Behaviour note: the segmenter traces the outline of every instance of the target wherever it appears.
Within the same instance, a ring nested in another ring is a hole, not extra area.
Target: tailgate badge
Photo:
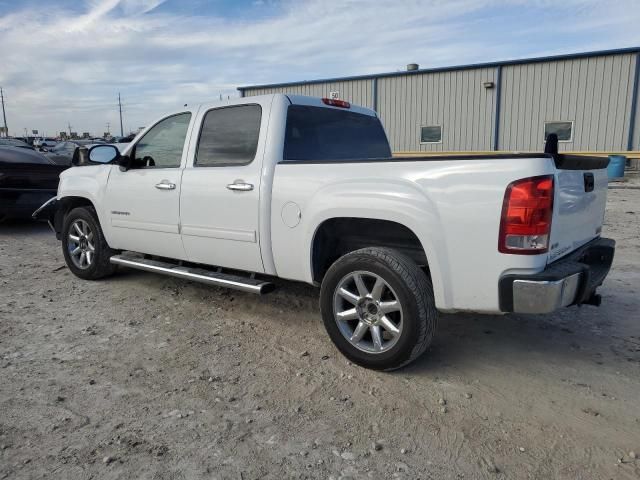
[[[584,173],[584,186],[585,192],[592,192],[594,189],[594,177],[593,173]]]

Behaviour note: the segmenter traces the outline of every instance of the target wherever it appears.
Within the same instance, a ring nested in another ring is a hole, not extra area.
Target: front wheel
[[[94,208],[88,207],[80,207],[72,210],[65,216],[62,231],[62,244],[63,254],[68,267],[75,275],[83,279],[95,280],[112,274],[117,267],[110,263],[110,257],[117,252],[110,248],[105,239]]]
[[[321,310],[325,327],[336,346],[350,360],[364,367],[380,370],[391,370],[399,368],[418,358],[429,346],[435,333],[437,322],[437,315],[431,282],[422,270],[408,257],[394,250],[382,248],[364,248],[343,256],[331,266],[324,278],[321,289]]]

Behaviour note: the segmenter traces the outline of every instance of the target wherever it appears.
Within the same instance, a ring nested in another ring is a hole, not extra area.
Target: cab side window
[[[182,113],[164,119],[151,128],[138,142],[135,147],[133,154],[132,168],[176,168],[180,166],[187,131],[191,116],[191,113]]]
[[[250,164],[255,158],[260,131],[261,115],[261,107],[257,105],[241,105],[214,109],[207,112],[204,118],[196,154],[195,166],[203,167],[241,166]]]

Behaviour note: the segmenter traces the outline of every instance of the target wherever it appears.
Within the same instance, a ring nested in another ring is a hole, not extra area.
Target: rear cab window
[[[289,105],[287,116],[283,160],[301,162],[308,161],[337,162],[358,159],[387,159],[391,157],[391,150],[383,128],[379,119],[375,116],[358,113],[343,109],[302,105]]]

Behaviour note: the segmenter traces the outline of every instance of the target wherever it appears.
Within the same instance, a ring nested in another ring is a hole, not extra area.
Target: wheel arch
[[[431,279],[437,306],[446,306],[446,279],[441,271],[440,258],[436,257],[434,245],[429,243],[432,239],[425,232],[406,222],[370,216],[344,216],[328,217],[319,222],[309,244],[309,265],[312,282],[316,284],[321,283],[324,274],[331,264],[339,257],[349,252],[368,247],[384,247],[397,250],[408,256],[424,269]],[[440,236],[436,236],[435,241],[439,241]]]
[[[72,209],[85,206],[90,207],[97,211],[97,210],[93,201],[86,197],[78,196],[66,196],[58,199],[56,212],[55,212],[53,220],[53,226],[58,240],[61,240],[61,235],[63,223],[66,216]]]

